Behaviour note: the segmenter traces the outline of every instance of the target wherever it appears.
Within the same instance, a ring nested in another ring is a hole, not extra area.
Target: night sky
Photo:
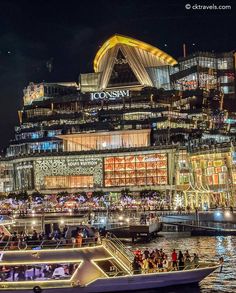
[[[92,64],[95,54],[104,41],[112,35],[117,33],[133,37],[151,44],[165,51],[176,58],[182,56],[182,44],[187,43],[187,54],[197,50],[218,52],[225,51],[231,51],[236,49],[236,1],[224,0],[220,1],[214,0],[209,1],[155,0],[105,0],[49,1],[0,0],[0,134],[0,148],[6,147],[14,134],[14,126],[18,124],[17,110],[21,109],[22,105],[23,88],[30,82],[53,81],[77,81],[80,73],[93,72]],[[231,5],[231,10],[187,10],[184,5],[189,4],[199,4]],[[46,64],[52,63],[52,70],[50,73]]]

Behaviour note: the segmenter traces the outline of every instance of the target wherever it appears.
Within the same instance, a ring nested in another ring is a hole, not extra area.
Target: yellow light
[[[20,250],[8,251],[4,251],[4,255],[9,255],[17,253],[18,254],[25,254],[29,253],[31,254],[36,252],[40,254],[46,252],[56,253],[62,251],[75,251],[91,249],[91,250],[99,248],[100,248],[104,247],[100,244],[100,245],[88,247],[84,247],[66,248],[48,249],[43,249],[38,251],[30,250]]]
[[[177,61],[172,57],[166,53],[159,49],[153,46],[141,41],[128,37],[120,35],[114,35],[106,41],[98,51],[94,59],[94,72],[98,72],[99,68],[99,64],[102,58],[106,53],[108,50],[112,48],[118,44],[122,44],[127,45],[134,47],[137,47],[150,53],[160,59],[161,59],[169,65],[173,65],[177,64]]]

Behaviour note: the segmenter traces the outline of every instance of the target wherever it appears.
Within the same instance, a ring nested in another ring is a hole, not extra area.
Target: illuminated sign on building
[[[44,87],[42,83],[40,84],[35,84],[31,82],[28,87],[24,89],[24,95],[23,100],[24,98],[24,104],[27,105],[31,104],[34,100],[40,100],[44,95]]]
[[[118,98],[129,97],[130,93],[129,90],[118,90],[114,91],[107,91],[91,93],[90,96],[91,96],[91,100],[101,100],[105,99],[110,100],[116,100]]]

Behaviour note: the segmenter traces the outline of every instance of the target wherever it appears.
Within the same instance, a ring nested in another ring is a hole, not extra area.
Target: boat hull
[[[64,288],[44,289],[42,287],[44,293],[52,293],[56,292],[65,293],[92,293],[115,292],[123,292],[132,291],[153,289],[187,284],[194,283],[198,283],[219,267],[217,266],[212,267],[190,270],[159,273],[145,274],[136,275],[130,276],[117,277],[109,278],[102,278],[98,279],[84,287],[77,286],[77,287]],[[31,290],[24,290],[24,292],[33,292],[33,288],[38,285],[36,280],[35,283]],[[2,290],[9,293],[14,291]]]

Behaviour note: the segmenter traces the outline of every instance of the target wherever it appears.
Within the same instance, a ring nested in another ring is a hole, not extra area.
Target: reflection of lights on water
[[[226,250],[224,244],[225,244],[224,241],[224,237],[222,236],[217,236],[216,239],[216,250],[218,254],[219,255],[221,256],[225,254]]]
[[[232,236],[228,236],[226,239],[227,243],[227,250],[228,250],[230,254],[234,254],[234,249],[232,245]]]

